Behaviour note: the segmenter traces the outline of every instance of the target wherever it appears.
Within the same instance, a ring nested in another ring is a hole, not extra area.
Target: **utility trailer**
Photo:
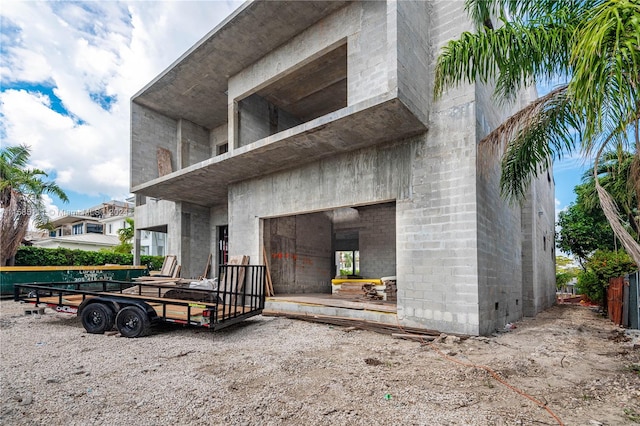
[[[219,272],[218,286],[214,290],[197,289],[144,282],[135,283],[119,281],[93,281],[17,284],[14,288],[14,300],[27,302],[37,306],[44,305],[58,311],[77,315],[88,333],[101,334],[116,327],[120,334],[126,337],[141,337],[149,334],[152,323],[167,322],[209,328],[215,331],[260,314],[264,308],[265,298],[265,267],[261,265],[221,265]],[[170,298],[165,296],[176,293],[180,298]]]

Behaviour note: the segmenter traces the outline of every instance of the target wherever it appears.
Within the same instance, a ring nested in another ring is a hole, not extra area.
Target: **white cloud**
[[[130,98],[146,84],[153,79],[237,7],[241,2],[195,1],[110,2],[5,2],[0,10],[2,21],[0,40],[3,46],[0,70],[3,90],[0,94],[0,133],[3,145],[26,143],[32,147],[31,164],[55,175],[57,183],[64,189],[84,194],[123,198],[129,192],[129,134]]]

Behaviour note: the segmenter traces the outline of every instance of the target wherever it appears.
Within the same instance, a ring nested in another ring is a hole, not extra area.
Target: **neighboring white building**
[[[112,200],[85,210],[66,215],[51,221],[53,228],[49,233],[49,237],[32,241],[33,246],[48,248],[65,248],[95,251],[119,245],[118,230],[125,226],[125,219],[133,216],[133,203]]]
[[[119,240],[117,236],[98,234],[80,234],[76,235],[69,235],[49,238],[32,242],[33,246],[45,248],[61,248],[76,249],[88,251],[99,251],[100,249],[113,247],[119,244]]]
[[[166,233],[158,232],[147,230],[142,230],[140,233],[140,255],[152,255],[163,256],[165,255],[166,239]]]
[[[64,248],[94,251],[119,245],[119,230],[127,227],[126,218],[133,218],[133,203],[113,200],[73,214],[65,215],[50,222],[54,227],[47,236],[31,240],[32,245],[39,247],[52,248],[64,247]],[[166,234],[160,231],[145,230],[141,232],[140,251],[142,255],[152,255],[165,256]]]

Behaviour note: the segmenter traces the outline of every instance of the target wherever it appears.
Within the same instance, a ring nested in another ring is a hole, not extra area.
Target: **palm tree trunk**
[[[12,264],[15,255],[27,232],[30,217],[29,206],[22,195],[12,190],[9,202],[4,208],[0,222],[0,265]]]

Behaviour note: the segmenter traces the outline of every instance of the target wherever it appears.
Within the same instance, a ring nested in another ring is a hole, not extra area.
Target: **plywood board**
[[[157,149],[157,156],[158,172],[159,178],[166,175],[172,173],[171,156],[171,152],[167,149],[159,147]]]

